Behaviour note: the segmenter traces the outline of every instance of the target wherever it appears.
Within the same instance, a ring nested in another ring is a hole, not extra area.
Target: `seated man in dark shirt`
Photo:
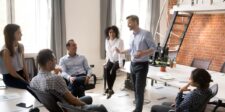
[[[211,80],[212,82],[210,74],[204,69],[196,68],[198,69],[193,70],[190,77],[189,82],[188,84],[181,88],[180,89],[179,93],[177,95],[176,100],[175,107],[173,107],[167,104],[173,104],[171,103],[165,103],[162,105],[153,105],[151,109],[151,112],[167,112],[171,109],[173,109],[177,112],[201,112],[206,103],[205,101],[209,101],[206,99],[208,99],[212,96],[212,92],[210,88],[209,87]],[[183,97],[183,93],[184,91],[188,91],[191,90],[187,88],[191,85],[197,88],[192,91],[191,91]]]
[[[55,69],[56,61],[55,57],[52,51],[48,49],[44,49],[39,52],[37,57],[37,61],[40,67],[40,69],[37,76],[34,77],[31,81],[30,85],[31,87],[44,92],[54,91],[57,93],[53,95],[58,95],[57,98],[61,98],[69,104],[76,106],[81,106],[82,109],[86,110],[90,110],[102,112],[107,112],[106,108],[102,105],[88,105],[84,102],[77,98],[73,96],[69,90],[67,88],[65,80],[62,77],[51,73],[51,71]]]

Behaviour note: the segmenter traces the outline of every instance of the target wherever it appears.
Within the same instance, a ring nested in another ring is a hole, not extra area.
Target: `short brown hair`
[[[72,39],[71,39],[67,41],[66,46],[67,47],[71,46],[70,45],[71,40],[72,42],[76,42]]]
[[[44,49],[40,51],[39,52],[37,56],[37,63],[41,66],[45,66],[46,65],[48,61],[53,61],[54,59],[54,55],[52,51],[53,50],[48,49]]]
[[[126,19],[131,19],[132,21],[136,21],[137,23],[138,24],[139,24],[139,20],[138,16],[134,15],[129,15],[131,16],[127,16]]]

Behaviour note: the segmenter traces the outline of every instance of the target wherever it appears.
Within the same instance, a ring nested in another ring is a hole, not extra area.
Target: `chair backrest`
[[[218,92],[218,84],[215,84],[210,87],[210,88],[212,92],[212,94],[211,99],[212,97],[213,99],[214,95],[215,97]]]
[[[30,79],[31,79],[35,76],[37,75],[37,69],[34,58],[25,58],[25,63],[27,67],[27,69]]]
[[[7,71],[4,64],[2,55],[1,54],[0,52],[0,73],[2,73],[3,74],[7,72]]]
[[[63,112],[59,106],[57,105],[57,101],[59,101],[55,96],[47,92],[43,92],[33,88],[29,87],[28,87],[30,91],[31,91],[35,94],[37,98],[40,102],[41,103],[51,112]]]
[[[211,62],[210,60],[207,60],[194,58],[191,65],[193,67],[205,69],[207,70],[208,69]]]
[[[215,84],[210,87],[210,88],[212,92],[212,93],[207,99],[206,98],[204,102],[205,102],[201,110],[201,112],[204,112],[208,103],[209,103],[210,99],[212,98],[217,94],[218,90],[218,84]]]
[[[36,101],[37,99],[40,103],[41,101],[39,99],[30,86],[27,86],[27,89],[26,89],[30,94],[36,98]]]
[[[225,73],[225,61],[221,68],[220,72]]]

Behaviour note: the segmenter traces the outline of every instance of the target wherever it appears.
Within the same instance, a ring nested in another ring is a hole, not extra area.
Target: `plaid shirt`
[[[67,88],[65,80],[60,76],[52,74],[51,72],[45,72],[39,71],[38,75],[33,78],[30,83],[30,86],[38,90],[46,92],[47,91],[55,91],[59,96],[57,97],[63,97],[65,93],[69,91]]]
[[[200,112],[200,108],[201,110],[203,105],[204,106],[206,101],[212,94],[212,93],[211,89],[202,90],[198,89],[196,89],[187,94],[183,97],[183,93],[182,92],[178,93],[177,97],[176,98],[176,112]]]

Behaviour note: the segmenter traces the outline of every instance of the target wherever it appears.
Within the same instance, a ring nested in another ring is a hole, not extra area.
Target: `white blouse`
[[[106,39],[105,43],[106,57],[106,63],[109,59],[112,63],[113,62],[119,61],[119,66],[122,67],[123,65],[123,60],[125,59],[125,55],[124,54],[120,54],[116,52],[116,48],[117,48],[121,51],[124,50],[124,45],[123,40],[115,38],[116,39],[110,40]]]

